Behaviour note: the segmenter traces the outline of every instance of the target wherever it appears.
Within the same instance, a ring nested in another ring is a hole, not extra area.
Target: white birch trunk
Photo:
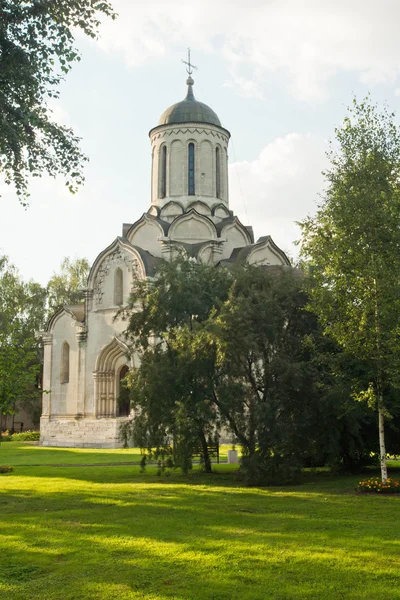
[[[387,467],[386,452],[385,441],[384,420],[383,403],[383,399],[381,395],[378,399],[378,408],[379,430],[379,434],[380,456],[381,474],[382,482],[385,482],[387,479]]]

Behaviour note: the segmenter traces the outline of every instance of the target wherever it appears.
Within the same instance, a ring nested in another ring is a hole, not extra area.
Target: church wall
[[[159,237],[163,236],[163,232],[157,224],[149,220],[138,224],[138,227],[133,230],[128,236],[129,241],[133,244],[150,252],[153,256],[162,257],[161,246],[158,240]]]
[[[198,180],[199,191],[202,196],[216,197],[215,173],[213,157],[216,149],[209,140],[203,140],[199,146],[199,157],[200,163],[199,167]]]
[[[222,238],[226,238],[226,242],[222,246],[222,254],[220,259],[226,259],[230,257],[234,248],[244,247],[250,243],[249,237],[235,224],[227,227],[222,231],[221,236]]]
[[[168,173],[169,175],[168,181],[169,181],[168,191],[167,195],[172,196],[181,196],[185,194],[184,183],[186,181],[185,176],[184,162],[185,150],[182,140],[173,140],[169,149],[170,156]]]
[[[286,264],[280,257],[267,246],[263,246],[255,249],[248,257],[247,261],[249,264],[262,265],[282,265]]]
[[[75,415],[77,412],[77,372],[78,364],[77,360],[78,346],[75,322],[69,314],[64,313],[58,319],[55,324],[53,331],[52,356],[51,383],[51,415]],[[66,341],[69,345],[69,372],[68,381],[62,383],[62,372],[63,346]]]
[[[126,323],[119,319],[114,322],[114,317],[116,313],[116,309],[101,309],[90,313],[88,319],[89,334],[86,349],[86,399],[85,414],[94,416],[96,412],[95,399],[95,387],[94,374],[97,359],[102,349],[116,336],[123,339],[123,333],[127,327]],[[129,364],[127,359],[125,364]]]
[[[183,126],[177,124],[160,127],[151,133],[153,163],[152,168],[152,204],[162,206],[171,200],[179,198],[185,209],[195,198],[203,201],[211,205],[218,201],[228,204],[228,187],[227,148],[229,140],[229,134],[224,130],[216,126],[200,124]],[[159,197],[159,170],[160,150],[163,145],[167,146],[168,165],[167,182],[167,195],[164,199]],[[195,196],[188,194],[188,145],[192,142],[195,146]],[[218,145],[221,151],[221,187],[220,200],[216,196],[215,159],[215,152]]]

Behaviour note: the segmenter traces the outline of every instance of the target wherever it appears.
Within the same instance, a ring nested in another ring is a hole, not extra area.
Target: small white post
[[[228,458],[227,460],[228,464],[238,464],[238,451],[236,450],[231,450],[233,449],[229,450],[228,451]]]

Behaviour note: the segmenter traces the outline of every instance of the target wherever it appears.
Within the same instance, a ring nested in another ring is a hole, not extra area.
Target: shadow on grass
[[[190,483],[168,486],[156,481],[150,487],[143,477],[136,485],[110,485],[109,481],[87,487],[80,482],[64,480],[61,492],[51,488],[52,480],[24,490],[13,489],[1,494],[1,501],[0,578],[4,591],[15,600],[26,598],[75,599],[141,598],[146,599],[254,599],[357,598],[392,599],[399,598],[399,527],[394,519],[399,505],[393,503],[394,498],[373,498],[367,503],[365,497],[325,496],[320,491],[301,494],[287,488],[264,490],[211,486],[193,489]],[[382,523],[383,499],[387,525]],[[363,595],[367,588],[369,596]]]

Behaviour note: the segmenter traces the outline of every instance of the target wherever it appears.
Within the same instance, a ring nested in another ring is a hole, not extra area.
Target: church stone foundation
[[[128,418],[108,418],[104,419],[88,418],[83,419],[70,417],[42,417],[40,425],[41,437],[42,446],[72,447],[87,448],[119,448],[123,447],[123,443],[119,438],[119,430],[121,423],[125,422]]]

